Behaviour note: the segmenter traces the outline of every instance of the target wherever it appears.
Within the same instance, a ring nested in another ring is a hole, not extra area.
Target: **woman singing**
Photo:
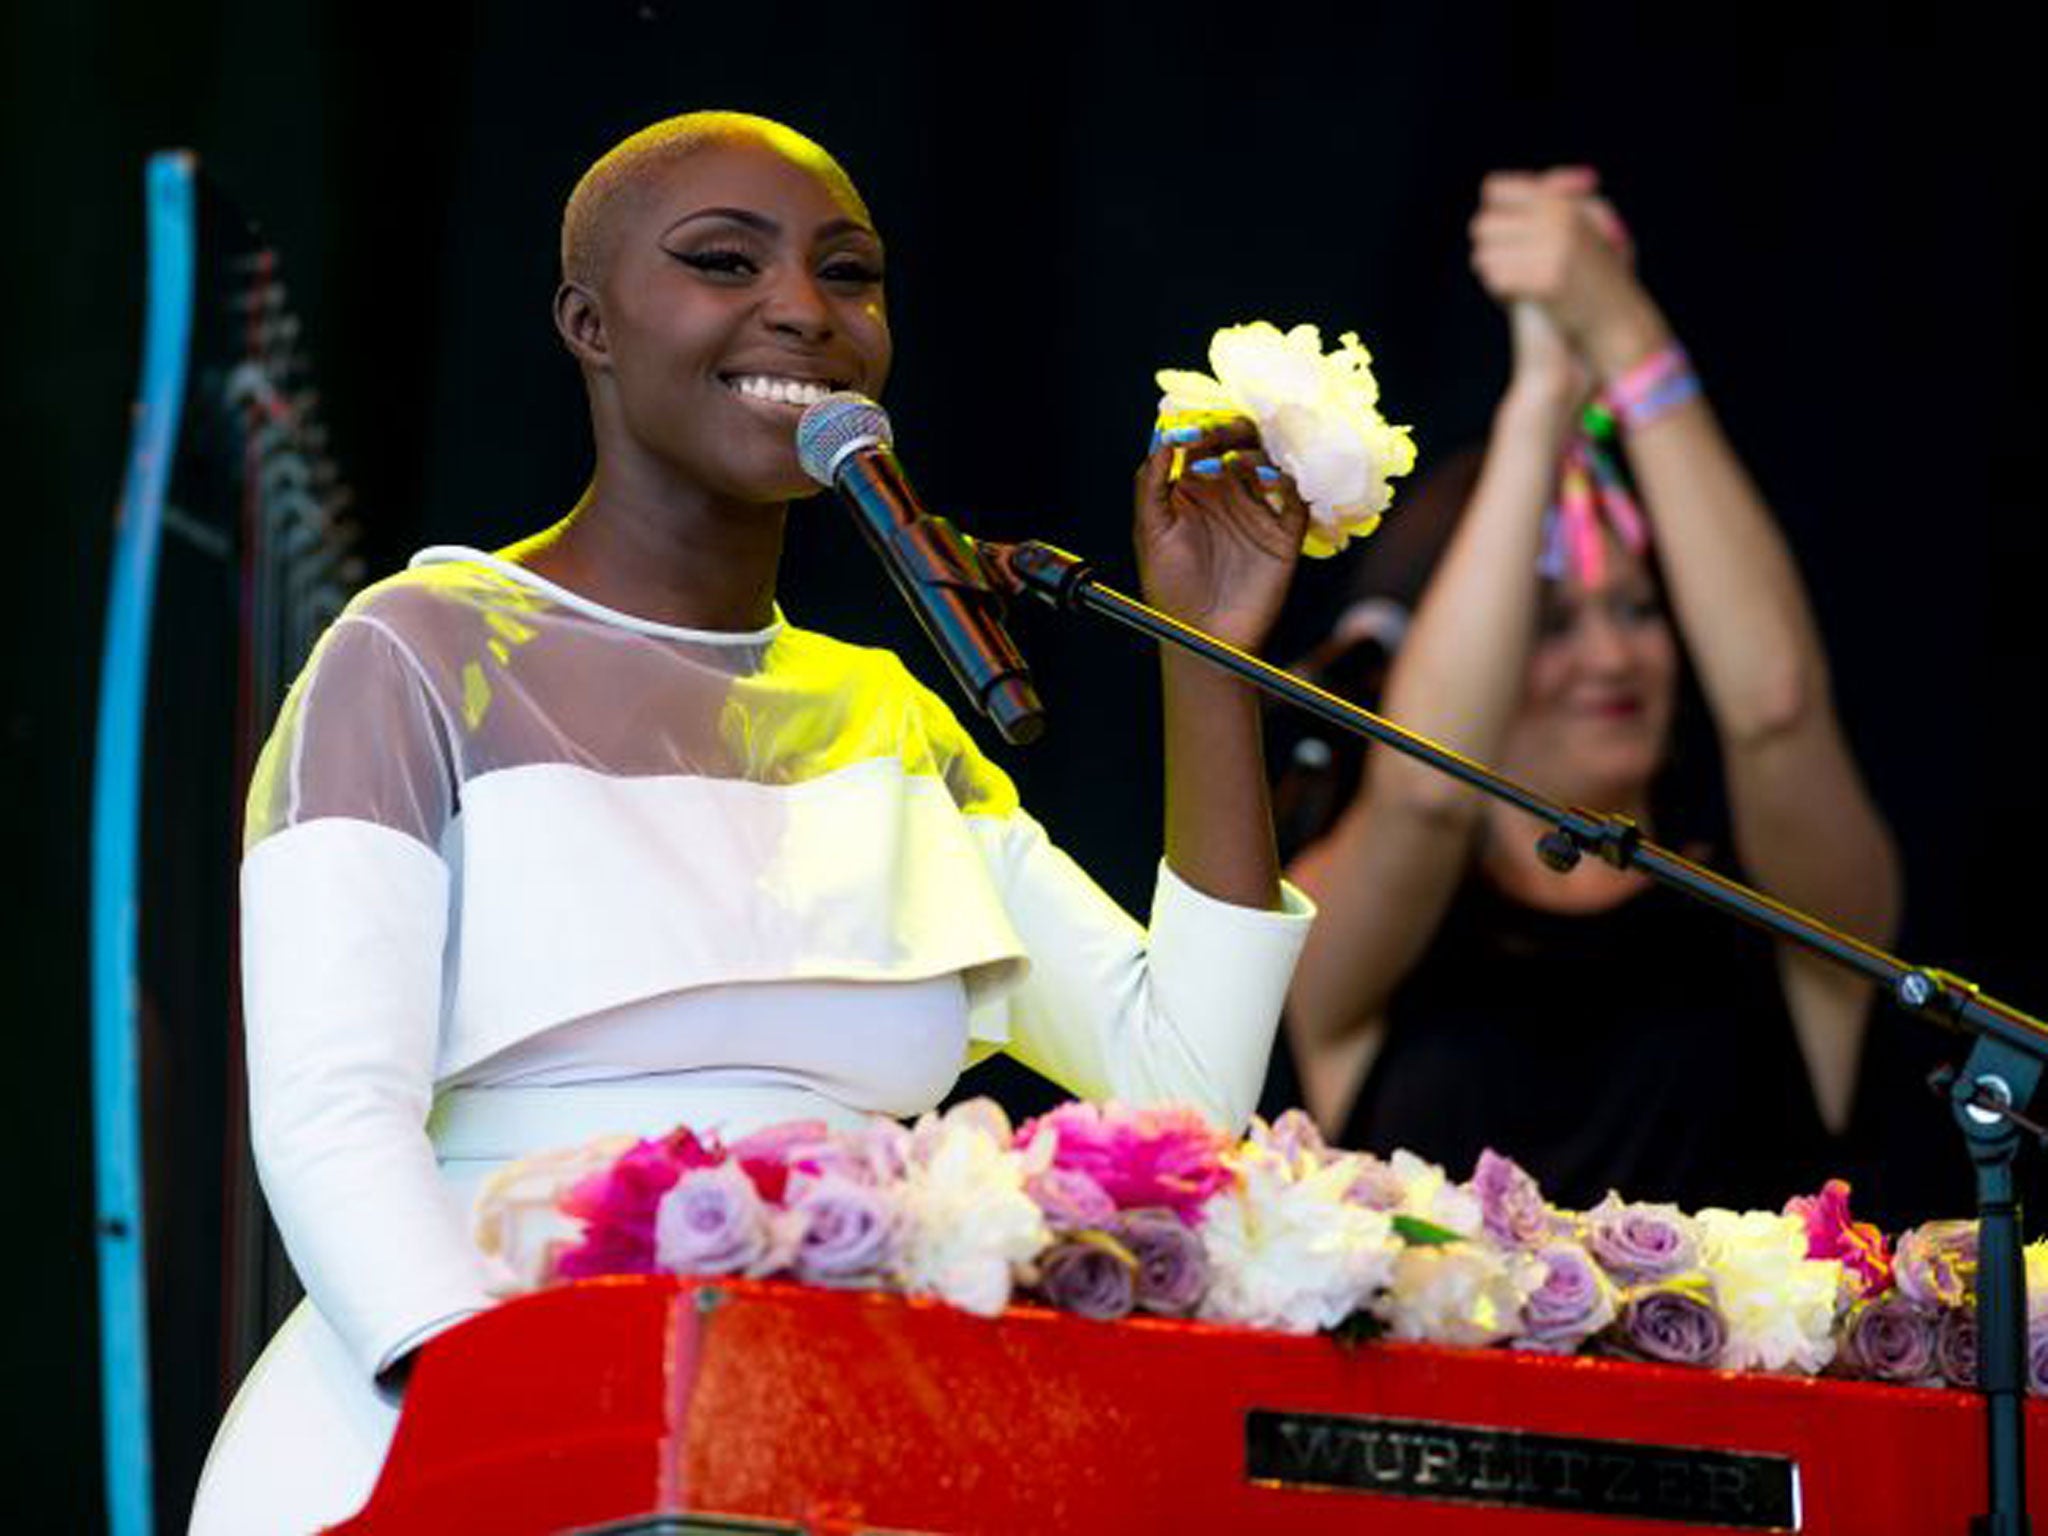
[[[496,553],[436,547],[359,596],[321,641],[293,690],[252,783],[242,880],[245,993],[254,1144],[268,1200],[309,1296],[242,1385],[201,1480],[195,1530],[286,1532],[344,1518],[366,1499],[395,1423],[397,1385],[421,1341],[492,1302],[464,1217],[469,1192],[508,1158],[609,1133],[916,1113],[936,1104],[967,1061],[1004,1049],[1082,1096],[1189,1100],[1232,1127],[1249,1115],[1308,911],[1277,874],[1252,697],[1229,678],[1171,653],[1163,661],[1167,776],[1165,856],[1147,929],[1126,918],[1021,810],[1010,782],[894,656],[799,629],[775,604],[790,502],[812,493],[792,437],[803,406],[831,390],[880,394],[891,363],[881,239],[848,176],[817,144],[759,117],[700,112],[634,134],[593,165],[568,200],[554,322],[587,385],[596,459],[588,490],[561,521]],[[1260,643],[1290,580],[1307,513],[1242,421],[1173,433],[1138,475],[1135,537],[1149,601],[1242,646]]]

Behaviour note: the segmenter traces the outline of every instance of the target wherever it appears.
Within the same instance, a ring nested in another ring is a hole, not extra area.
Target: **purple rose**
[[[1639,1287],[1625,1295],[1618,1320],[1622,1351],[1643,1359],[1690,1366],[1711,1366],[1721,1357],[1727,1341],[1727,1325],[1714,1302],[1710,1284],[1699,1275]]]
[[[1893,1291],[1889,1291],[1854,1304],[1843,1327],[1838,1361],[1849,1374],[1878,1380],[1922,1385],[1935,1375],[1936,1312]]]
[[[1614,1320],[1617,1309],[1613,1287],[1591,1256],[1579,1243],[1556,1239],[1543,1245],[1536,1254],[1546,1265],[1545,1279],[1524,1304],[1520,1336],[1513,1341],[1514,1347],[1553,1353],[1570,1353]]]
[[[1601,1204],[1583,1215],[1585,1245],[1613,1279],[1624,1285],[1637,1285],[1681,1275],[1698,1268],[1699,1244],[1695,1223],[1674,1205],[1653,1203],[1626,1203],[1611,1192]]]
[[[1027,1179],[1026,1189],[1051,1226],[1060,1232],[1105,1227],[1116,1214],[1116,1203],[1091,1175],[1078,1169],[1053,1165]]]
[[[2037,1320],[2029,1325],[2027,1340],[2027,1368],[2028,1390],[2035,1395],[2048,1395],[2048,1320]]]
[[[1935,1364],[1941,1376],[1952,1387],[1974,1388],[1978,1386],[1979,1353],[1977,1320],[1974,1305],[1944,1308],[1935,1329]]]
[[[1346,1191],[1345,1200],[1372,1210],[1391,1211],[1400,1209],[1407,1192],[1403,1179],[1388,1162],[1370,1153],[1355,1154],[1356,1172]]]
[[[1082,1237],[1056,1242],[1039,1260],[1038,1291],[1051,1305],[1094,1320],[1113,1320],[1128,1316],[1135,1302],[1135,1264],[1112,1243]]]
[[[867,1177],[871,1182],[888,1183],[903,1179],[913,1161],[915,1138],[913,1132],[904,1125],[874,1114],[857,1130],[839,1133],[837,1140],[857,1153],[865,1164]]]
[[[802,1236],[793,1261],[797,1277],[815,1283],[841,1285],[871,1280],[886,1270],[894,1256],[901,1227],[897,1205],[889,1192],[851,1177],[829,1174],[803,1181],[789,1207],[802,1223]]]
[[[1112,1235],[1127,1248],[1136,1261],[1135,1304],[1140,1309],[1161,1315],[1187,1316],[1201,1299],[1208,1282],[1208,1258],[1200,1240],[1173,1211],[1163,1208],[1142,1208],[1121,1214],[1110,1230]]]
[[[783,1161],[791,1180],[835,1178],[871,1185],[878,1182],[875,1170],[869,1163],[864,1145],[853,1135],[828,1135],[816,1139],[787,1146],[783,1150]],[[783,1198],[786,1205],[792,1197],[786,1187]]]
[[[1975,1220],[1945,1220],[1928,1222],[1901,1235],[1893,1254],[1895,1286],[1900,1293],[1923,1306],[1951,1308],[1962,1306],[1974,1299],[1978,1256],[1978,1232]]]
[[[1497,1242],[1508,1247],[1531,1248],[1554,1233],[1554,1217],[1535,1179],[1511,1159],[1489,1149],[1482,1150],[1467,1186],[1480,1203],[1484,1230]]]
[[[658,1268],[671,1273],[713,1275],[746,1272],[766,1258],[770,1245],[768,1214],[752,1181],[738,1164],[729,1162],[685,1172],[662,1198],[655,1212],[655,1257]]]
[[[1305,1154],[1319,1167],[1330,1159],[1331,1151],[1312,1118],[1300,1108],[1291,1108],[1284,1111],[1267,1126],[1255,1120],[1250,1139],[1278,1154],[1292,1164]]]

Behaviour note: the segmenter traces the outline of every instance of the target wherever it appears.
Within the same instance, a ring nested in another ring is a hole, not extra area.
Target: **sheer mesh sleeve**
[[[453,735],[427,673],[410,647],[381,615],[352,611],[330,628],[291,690],[253,774],[245,824],[244,853],[269,836],[313,819],[337,817],[373,823],[436,847],[455,808],[457,776]]]
[[[964,816],[1005,817],[1017,812],[1021,805],[1013,782],[1002,768],[990,759],[947,704],[904,667],[899,658],[889,657],[891,668],[915,708],[916,729],[930,755],[931,766],[945,785],[950,798]]]
[[[427,674],[396,629],[359,609],[334,624],[293,688],[252,781],[241,883],[242,970],[253,1150],[271,1210],[306,1291],[370,1375],[424,1331],[489,1304],[482,1267],[438,1178],[426,1127],[438,1046],[451,877],[437,846],[454,810],[456,774],[449,741]]]

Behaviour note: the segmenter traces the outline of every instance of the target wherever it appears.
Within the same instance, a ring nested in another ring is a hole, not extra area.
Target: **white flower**
[[[2023,1250],[2024,1280],[2026,1295],[2026,1314],[2030,1322],[2038,1326],[2048,1321],[2048,1237],[2026,1245]]]
[[[1335,554],[1354,535],[1363,537],[1375,530],[1392,497],[1391,479],[1412,470],[1416,455],[1409,427],[1388,425],[1378,410],[1378,386],[1370,370],[1370,356],[1355,333],[1344,333],[1336,350],[1324,355],[1318,328],[1304,323],[1284,333],[1267,321],[1220,329],[1212,339],[1208,357],[1215,377],[1171,368],[1157,372],[1162,419],[1189,414],[1225,413],[1250,417],[1258,427],[1262,448],[1290,476],[1312,515],[1302,549],[1311,556]]]
[[[1052,1239],[1039,1207],[1026,1191],[1027,1160],[1012,1151],[985,1112],[963,1104],[944,1116],[926,1114],[912,1132],[910,1158],[898,1190],[906,1231],[897,1261],[897,1280],[911,1294],[935,1295],[956,1306],[990,1317],[1008,1304],[1015,1270],[1031,1261]]]
[[[1818,1373],[1835,1353],[1834,1323],[1842,1266],[1839,1260],[1806,1258],[1808,1237],[1802,1218],[1759,1211],[1741,1213],[1709,1208],[1698,1213],[1702,1265],[1711,1277],[1730,1335],[1720,1363],[1724,1367]]]
[[[1387,1164],[1401,1192],[1395,1213],[1416,1217],[1470,1239],[1478,1237],[1483,1229],[1483,1206],[1478,1196],[1464,1186],[1451,1181],[1443,1168],[1401,1148],[1393,1153]]]
[[[1400,1244],[1387,1214],[1353,1203],[1345,1197],[1358,1172],[1351,1158],[1340,1157],[1321,1164],[1306,1154],[1294,1160],[1250,1142],[1228,1156],[1238,1182],[1205,1204],[1200,1232],[1211,1267],[1210,1285],[1201,1305],[1202,1317],[1303,1334],[1334,1326],[1362,1307],[1389,1280]]]
[[[1006,1113],[998,1102],[986,1096],[979,1096],[951,1105],[943,1113],[927,1112],[918,1119],[910,1131],[914,1157],[962,1128],[975,1128],[997,1146],[1007,1148],[1014,1143],[1014,1132]]]
[[[479,1189],[472,1204],[472,1239],[486,1257],[487,1287],[493,1295],[509,1296],[536,1289],[550,1280],[555,1253],[583,1237],[583,1222],[560,1211],[558,1202],[576,1183],[606,1169],[635,1142],[632,1136],[613,1136],[575,1147],[542,1152],[516,1160],[491,1175]]]
[[[1395,1261],[1391,1286],[1372,1308],[1389,1326],[1391,1338],[1473,1347],[1495,1344],[1517,1333],[1525,1302],[1541,1285],[1547,1272],[1544,1262],[1524,1253],[1505,1251],[1481,1242],[1455,1242],[1442,1244],[1404,1246]]]

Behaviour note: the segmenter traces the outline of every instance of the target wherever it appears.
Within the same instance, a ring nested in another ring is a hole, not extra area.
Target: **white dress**
[[[616,1132],[658,1133],[682,1122],[734,1132],[785,1118],[915,1114],[940,1100],[966,1063],[1001,1048],[1082,1097],[1190,1101],[1233,1129],[1250,1116],[1310,908],[1290,889],[1274,913],[1214,902],[1161,868],[1148,931],[1127,918],[1048,838],[944,705],[885,651],[853,647],[783,623],[743,634],[688,631],[613,612],[480,551],[438,548],[359,596],[322,639],[286,703],[252,783],[242,877],[243,982],[254,1149],[269,1205],[309,1296],[251,1371],[215,1441],[192,1519],[197,1534],[300,1532],[347,1517],[367,1498],[396,1417],[375,1376],[427,1337],[492,1303],[485,1266],[468,1233],[467,1196],[505,1159]]]

